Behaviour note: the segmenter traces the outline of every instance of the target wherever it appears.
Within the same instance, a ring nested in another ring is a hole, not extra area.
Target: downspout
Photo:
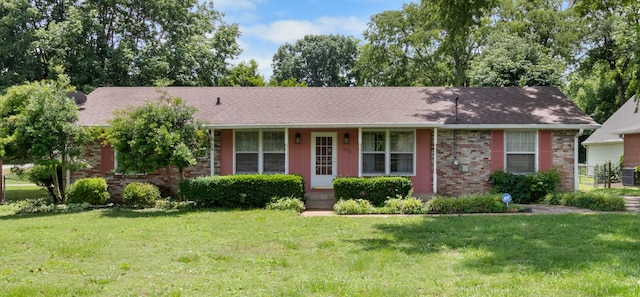
[[[214,176],[215,174],[215,131],[213,128],[209,130],[210,136],[210,153],[209,151],[210,159],[210,176]]]
[[[433,194],[437,194],[437,149],[438,139],[437,135],[438,129],[434,127],[434,132],[433,155],[433,183],[432,181],[433,187]]]
[[[580,128],[579,132],[574,136],[574,191],[578,191],[579,182],[578,169],[579,145],[578,141],[580,136],[582,136],[584,132],[584,128]]]

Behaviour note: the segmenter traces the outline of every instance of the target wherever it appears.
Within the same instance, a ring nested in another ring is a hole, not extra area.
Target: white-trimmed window
[[[235,173],[239,174],[248,173],[285,173],[285,161],[286,157],[285,142],[285,131],[235,131]]]
[[[363,175],[415,175],[414,166],[415,168],[415,130],[380,130],[376,131],[362,131],[362,151],[361,166]]]
[[[525,174],[537,172],[537,131],[506,131],[505,136],[505,157],[506,171],[515,174]]]

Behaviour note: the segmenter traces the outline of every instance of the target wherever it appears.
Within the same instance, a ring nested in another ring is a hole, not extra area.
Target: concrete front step
[[[332,192],[310,192],[305,195],[305,206],[307,210],[332,210],[336,200]]]

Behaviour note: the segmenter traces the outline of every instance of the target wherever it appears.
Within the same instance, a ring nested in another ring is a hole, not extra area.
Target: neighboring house
[[[627,128],[621,130],[613,131],[613,133],[623,138],[623,149],[624,157],[622,173],[622,181],[624,185],[629,185],[629,186],[638,184],[640,181],[636,180],[634,172],[636,167],[640,166],[640,116],[638,116],[638,120],[629,124]]]
[[[618,164],[620,158],[624,153],[624,142],[622,137],[614,132],[623,130],[628,128],[635,124],[640,124],[640,113],[635,113],[636,104],[633,99],[630,99],[602,124],[602,126],[591,134],[582,144],[586,147],[586,164],[590,169],[589,173],[592,174],[591,166],[604,164],[610,161],[614,164]]]
[[[249,87],[165,87],[165,91],[171,96],[181,97],[190,105],[199,109],[195,116],[204,120],[212,138],[210,151],[197,165],[185,170],[185,178],[203,175],[221,175],[251,173],[286,173],[303,175],[307,192],[326,192],[332,188],[332,180],[338,176],[407,176],[412,179],[415,194],[457,195],[490,191],[488,176],[495,170],[502,169],[516,173],[528,173],[556,168],[562,173],[562,190],[575,190],[577,183],[577,137],[586,129],[596,129],[599,125],[578,108],[559,91],[551,87],[454,88],[438,87],[265,88]],[[80,112],[80,124],[87,126],[106,126],[113,115],[114,110],[142,104],[146,100],[155,100],[160,94],[153,87],[102,87],[92,92]],[[161,185],[167,182],[164,172],[130,177],[114,173],[114,154],[113,148],[96,144],[85,148],[84,156],[94,168],[71,173],[71,179],[92,176],[105,176],[113,194],[118,196],[129,181],[148,181]]]

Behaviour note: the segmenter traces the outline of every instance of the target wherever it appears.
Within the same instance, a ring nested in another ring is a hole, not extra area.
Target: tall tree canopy
[[[238,25],[228,25],[221,21],[221,14],[214,10],[212,2],[193,0],[176,1],[82,0],[57,1],[41,0],[5,0],[0,3],[0,77],[0,90],[15,84],[55,77],[53,67],[60,65],[64,66],[71,79],[71,83],[86,91],[99,86],[115,85],[120,86],[152,85],[155,80],[162,78],[172,80],[175,85],[216,85],[227,72],[229,60],[234,58],[241,52],[236,40],[239,35]]]
[[[494,0],[462,0],[458,1],[440,0],[424,0],[419,3],[406,3],[400,11],[387,11],[374,15],[365,34],[366,43],[362,50],[361,60],[358,65],[364,84],[379,85],[445,85],[464,86],[468,85],[468,74],[469,64],[475,53],[481,40],[481,28],[487,24],[492,8],[496,5]]]
[[[355,38],[338,35],[308,35],[294,44],[286,43],[279,48],[273,58],[273,78],[278,84],[293,77],[299,82],[305,83],[311,87],[329,87],[350,86],[355,84],[358,78],[354,70],[357,58],[359,41]]]
[[[631,97],[640,92],[640,3],[633,0],[613,0],[609,1],[591,0],[576,1],[576,8],[589,29],[583,37],[582,42],[585,54],[579,61],[578,70],[572,75],[567,91],[586,112],[603,118],[607,117],[621,106]],[[611,92],[612,87],[615,88],[615,92]]]

